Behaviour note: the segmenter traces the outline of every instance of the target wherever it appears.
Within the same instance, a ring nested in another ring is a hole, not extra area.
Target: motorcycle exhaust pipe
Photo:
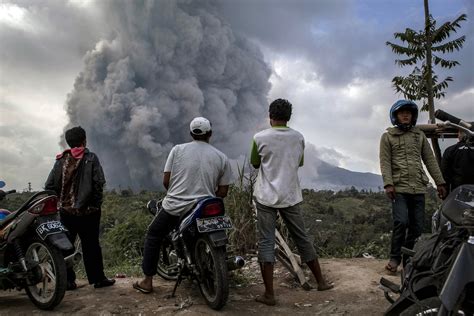
[[[82,258],[82,254],[80,252],[76,252],[64,258],[67,268],[71,268],[73,267],[80,262]]]
[[[242,268],[244,266],[245,262],[245,260],[240,256],[234,256],[236,257],[228,258],[226,262],[227,264],[228,271],[230,271]]]

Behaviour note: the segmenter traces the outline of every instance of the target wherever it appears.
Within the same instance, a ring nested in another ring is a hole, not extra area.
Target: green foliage
[[[127,194],[106,194],[105,197],[102,210],[102,224],[101,222],[102,237],[101,241],[104,258],[113,258],[113,260],[105,260],[106,267],[111,267],[122,264],[122,265],[139,267],[141,260],[146,230],[153,217],[146,209],[146,203],[152,199],[159,199],[163,197],[163,193],[143,191],[135,195],[131,190],[127,190]]]
[[[382,192],[374,192],[359,191],[352,188],[347,190],[336,192],[328,190],[318,191],[304,189],[303,194],[304,201],[301,206],[306,226],[310,236],[314,237],[314,244],[321,257],[360,257],[364,252],[379,258],[384,258],[388,255],[392,225],[391,220],[391,203]],[[163,193],[143,191],[136,194],[124,195],[111,192],[105,194],[101,222],[101,243],[105,264],[108,274],[123,273],[130,275],[137,275],[141,273],[141,263],[144,239],[147,228],[153,217],[146,211],[147,200],[163,198]],[[229,232],[230,248],[236,254],[243,255],[256,250],[256,224],[251,195],[256,173],[245,173],[241,169],[239,182],[231,187],[225,202],[226,210],[234,225],[234,229]],[[434,187],[430,187],[426,196],[425,226],[423,231],[430,233],[431,216],[439,204]],[[13,194],[0,203],[0,208],[14,209],[22,204],[32,193]],[[284,235],[288,235],[283,224],[280,231]],[[80,267],[78,273],[83,276],[83,271]],[[290,246],[294,248],[289,239]]]
[[[16,193],[7,195],[5,199],[0,201],[0,208],[2,209],[6,209],[10,211],[13,211],[17,209],[23,205],[35,192],[25,192],[23,193]]]
[[[447,22],[439,27],[436,26],[436,20],[430,15],[428,19],[426,28],[417,32],[412,29],[408,28],[403,32],[398,32],[394,34],[395,39],[399,40],[403,44],[398,44],[386,41],[386,43],[392,50],[395,54],[404,56],[405,57],[394,62],[401,67],[408,66],[415,66],[412,72],[407,76],[397,76],[392,79],[393,87],[397,93],[402,93],[405,98],[412,100],[424,100],[422,110],[428,110],[428,100],[429,95],[428,90],[432,88],[433,98],[439,99],[446,96],[444,91],[448,86],[448,82],[453,81],[452,77],[447,77],[440,82],[432,66],[438,66],[449,69],[458,65],[458,61],[443,58],[441,54],[451,53],[462,48],[465,41],[465,35],[450,41],[444,42],[461,27],[460,23],[468,18],[465,14],[462,14],[452,22]],[[428,85],[428,77],[431,76],[431,88]]]
[[[251,172],[245,172],[245,163],[241,169],[239,166],[239,177],[237,182],[230,187],[228,195],[225,200],[226,213],[231,219],[234,227],[235,228],[229,231],[229,239],[233,250],[237,253],[246,253],[255,249],[256,243],[256,217],[252,205],[252,197],[253,187],[256,177],[256,172],[248,164],[247,167]]]

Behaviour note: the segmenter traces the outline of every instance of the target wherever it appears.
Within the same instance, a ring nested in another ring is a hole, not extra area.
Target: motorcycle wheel
[[[177,253],[175,249],[173,244],[168,235],[163,241],[160,246],[159,252],[159,256],[157,268],[157,274],[161,277],[166,280],[176,280],[178,276],[179,271],[178,264],[178,260]]]
[[[25,258],[28,267],[35,267],[36,271],[36,284],[26,286],[25,290],[31,301],[38,307],[45,310],[51,310],[61,302],[65,294],[67,283],[66,265],[63,256],[59,250],[45,242],[40,240],[34,240],[28,247],[26,251]]]
[[[199,238],[195,246],[195,255],[197,268],[200,274],[199,281],[200,290],[207,304],[214,310],[220,310],[226,303],[229,293],[229,288],[227,275],[227,271],[225,247],[214,248],[207,238]]]
[[[418,315],[422,316],[429,315],[438,315],[438,312],[441,305],[441,303],[438,297],[429,297],[431,298],[427,298],[420,301],[420,305],[415,303],[400,313],[400,316],[414,316]]]

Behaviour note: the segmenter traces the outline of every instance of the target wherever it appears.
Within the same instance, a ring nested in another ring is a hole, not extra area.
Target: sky
[[[267,106],[275,98],[287,98],[293,105],[293,115],[289,125],[303,133],[307,142],[314,146],[321,160],[355,171],[379,173],[378,150],[380,136],[389,125],[388,109],[401,96],[394,92],[391,81],[394,76],[407,74],[412,69],[396,67],[394,60],[398,57],[385,45],[385,41],[394,41],[393,34],[409,27],[416,30],[424,28],[423,0],[369,0],[283,1],[279,0],[193,1],[13,1],[1,0],[0,6],[0,178],[7,183],[7,189],[23,190],[30,181],[33,189],[40,189],[64,143],[61,138],[65,127],[80,124],[88,130],[91,150],[101,154],[107,177],[123,187],[129,181],[137,187],[157,184],[160,180],[163,161],[172,145],[186,140],[186,126],[193,116],[206,115],[214,122],[215,145],[234,159],[242,159],[254,132],[268,127]],[[440,77],[451,76],[455,79],[448,88],[446,98],[436,101],[436,107],[474,122],[474,2],[467,0],[430,0],[430,11],[439,24],[452,20],[463,13],[469,15],[457,35],[467,35],[463,49],[447,56],[462,63],[449,71],[437,70]],[[426,112],[420,114],[419,124],[429,120]],[[452,144],[453,140],[444,140],[442,147]]]

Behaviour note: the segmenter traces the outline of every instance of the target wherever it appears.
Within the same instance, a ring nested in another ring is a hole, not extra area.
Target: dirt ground
[[[321,265],[324,273],[335,286],[332,290],[321,292],[314,290],[306,291],[297,286],[290,274],[280,265],[276,265],[274,285],[277,297],[277,305],[273,307],[266,306],[254,301],[256,295],[261,294],[263,289],[256,259],[247,263],[242,272],[249,281],[244,285],[232,285],[227,305],[219,312],[214,311],[207,307],[196,285],[185,280],[179,287],[175,298],[168,298],[175,284],[156,277],[154,281],[154,292],[148,295],[142,294],[132,288],[132,284],[137,278],[119,278],[114,286],[107,288],[95,289],[84,280],[79,280],[77,290],[67,292],[61,304],[52,312],[41,311],[32,304],[24,291],[0,292],[0,315],[113,315],[117,314],[130,315],[289,315],[381,315],[389,305],[378,285],[379,277],[384,276],[398,283],[399,276],[387,276],[383,268],[386,261],[361,258],[359,259],[321,259]],[[311,276],[310,283],[315,284]]]

